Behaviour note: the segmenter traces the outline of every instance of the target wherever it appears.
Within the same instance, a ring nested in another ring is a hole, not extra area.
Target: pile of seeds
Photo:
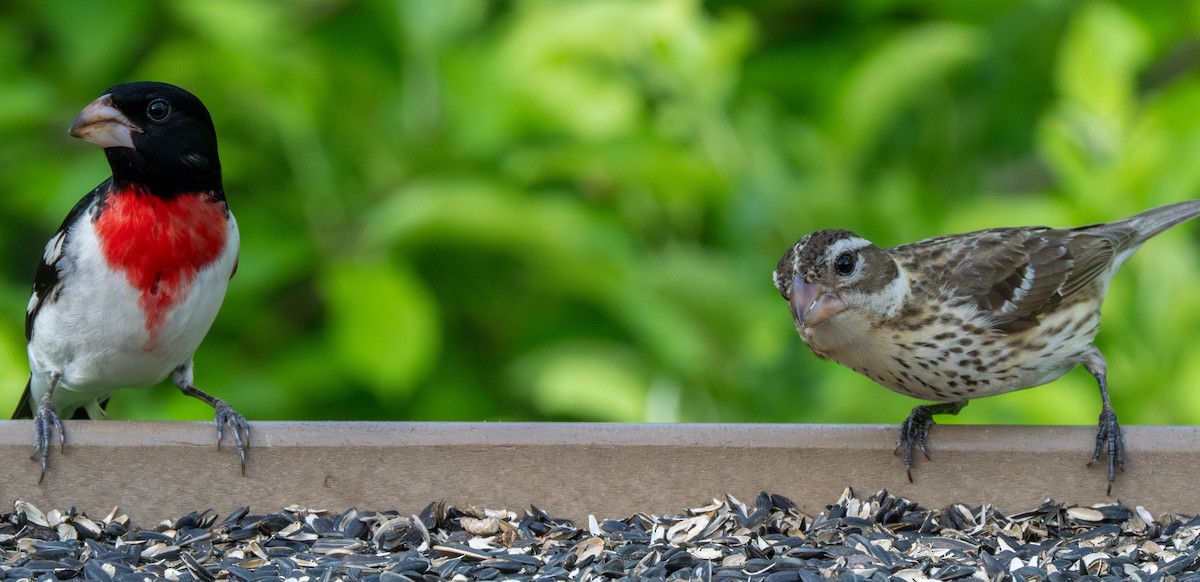
[[[534,506],[520,513],[433,504],[417,515],[351,509],[340,512],[291,506],[278,513],[252,516],[245,508],[221,519],[210,511],[192,513],[148,529],[137,528],[116,511],[98,520],[73,511],[44,511],[18,500],[0,525],[0,567],[6,579],[75,578],[102,580],[334,580],[602,580],[606,579],[807,581],[833,577],[845,580],[1072,580],[1087,576],[1118,579],[1200,579],[1200,518],[1165,516],[1155,519],[1142,506],[1131,509],[1118,504],[1071,508],[1049,501],[1037,509],[1007,516],[988,506],[957,505],[934,511],[882,491],[864,499],[847,489],[838,501],[814,517],[799,511],[787,498],[763,493],[750,505],[729,496],[675,516],[637,514],[621,520],[589,518],[584,525],[554,518]]]

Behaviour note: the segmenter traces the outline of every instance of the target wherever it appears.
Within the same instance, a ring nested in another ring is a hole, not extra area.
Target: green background
[[[806,351],[769,276],[784,249],[810,230],[847,227],[883,246],[985,227],[1036,224],[1067,226],[1120,218],[1152,206],[1197,196],[1200,185],[1200,6],[1195,2],[1130,3],[1043,1],[702,2],[675,0],[489,2],[434,0],[392,2],[207,0],[144,2],[4,2],[0,19],[0,400],[14,404],[26,378],[22,317],[43,245],[74,202],[109,174],[96,147],[68,137],[65,130],[81,107],[118,81],[157,80],[179,84],[201,97],[216,118],[228,197],[243,233],[241,264],[218,320],[196,356],[198,384],[253,419],[555,420],[689,422],[898,423],[915,402]],[[1200,226],[1190,224],[1148,243],[1113,282],[1098,343],[1108,358],[1114,406],[1125,424],[1200,423]],[[979,401],[950,423],[1095,423],[1100,403],[1093,379],[1080,369],[1046,387]],[[167,385],[143,392],[121,391],[110,403],[111,418],[209,419],[212,410]]]

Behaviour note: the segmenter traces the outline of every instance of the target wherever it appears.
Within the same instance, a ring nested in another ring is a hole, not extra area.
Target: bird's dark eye
[[[854,255],[850,253],[841,253],[835,260],[834,266],[837,273],[841,275],[849,275],[854,271],[856,260]]]
[[[160,122],[164,120],[169,116],[171,109],[170,103],[163,99],[156,99],[149,104],[147,108],[147,116],[153,121]]]

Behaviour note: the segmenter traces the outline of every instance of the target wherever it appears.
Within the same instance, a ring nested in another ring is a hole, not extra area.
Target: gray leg
[[[60,453],[65,452],[65,431],[52,399],[52,395],[61,378],[61,372],[56,371],[51,373],[49,388],[40,400],[34,413],[35,445],[34,453],[31,459],[39,461],[40,471],[38,483],[41,484],[44,478],[47,466],[48,453],[55,429],[60,434]]]
[[[1102,399],[1102,408],[1099,418],[1094,453],[1087,466],[1093,465],[1100,457],[1102,451],[1107,454],[1107,473],[1108,485],[1106,494],[1111,494],[1111,488],[1118,470],[1124,472],[1124,445],[1123,436],[1115,413],[1111,405],[1106,382],[1107,366],[1102,353],[1094,346],[1089,346],[1089,350],[1084,356],[1082,363],[1086,370],[1094,376],[1098,383]]]
[[[245,476],[246,452],[249,442],[250,428],[245,418],[224,401],[208,394],[197,388],[192,384],[193,378],[192,362],[175,369],[172,375],[172,382],[185,394],[200,399],[214,408],[217,433],[217,446],[220,447],[225,426],[229,426],[235,441],[241,466],[241,473]]]
[[[904,450],[903,459],[909,482],[913,482],[912,471],[914,447],[918,447],[927,460],[930,459],[926,446],[929,429],[936,423],[931,416],[938,414],[957,414],[968,404],[968,400],[959,401],[929,405],[919,405],[914,407],[900,428],[894,453]]]

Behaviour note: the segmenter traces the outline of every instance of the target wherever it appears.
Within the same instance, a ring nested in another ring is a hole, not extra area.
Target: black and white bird
[[[118,389],[155,386],[169,376],[182,392],[214,406],[218,446],[226,425],[234,435],[243,474],[250,429],[245,419],[225,402],[193,386],[193,355],[214,321],[238,263],[239,234],[223,190],[216,135],[211,116],[199,99],[179,87],[155,81],[115,85],[82,110],[69,129],[70,135],[103,147],[113,175],[81,199],[72,209],[46,247],[25,317],[31,377],[13,418],[34,418],[35,458],[45,476],[49,448],[56,430],[64,446],[66,439],[60,418],[102,418],[108,397]]]
[[[924,452],[933,414],[956,414],[972,399],[1047,384],[1081,364],[1098,380],[1102,403],[1093,459],[1107,455],[1109,490],[1124,461],[1124,441],[1107,390],[1105,358],[1092,342],[1098,332],[1101,306],[1113,276],[1144,242],[1170,228],[1200,215],[1200,199],[1160,207],[1114,222],[1065,229],[1042,227],[1000,228],[934,238],[883,250],[848,230],[825,230],[805,236],[786,251],[773,273],[775,287],[789,303],[797,332],[816,356],[838,362],[899,393],[940,403],[916,406],[901,427],[897,442],[911,481],[914,447]]]

